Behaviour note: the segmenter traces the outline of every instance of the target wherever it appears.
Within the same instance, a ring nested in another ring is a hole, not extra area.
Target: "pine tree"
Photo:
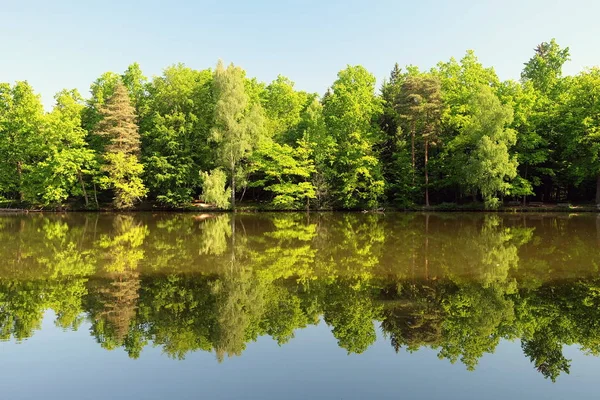
[[[138,155],[140,148],[140,137],[136,121],[137,117],[134,108],[131,103],[126,87],[120,81],[115,88],[114,94],[108,99],[107,103],[100,108],[100,112],[103,118],[99,125],[97,134],[108,139],[108,143],[105,147],[106,153],[114,153],[121,152],[130,155]]]
[[[120,209],[129,208],[146,195],[147,191],[141,179],[143,167],[138,158],[140,150],[140,137],[136,120],[136,114],[128,93],[122,82],[118,82],[113,95],[108,100],[100,109],[101,119],[96,134],[106,139],[104,159],[105,163],[103,170],[108,174],[101,178],[100,183],[103,188],[110,188],[114,190],[114,206]]]
[[[415,135],[419,134],[422,138],[424,147],[425,204],[428,208],[429,204],[429,182],[428,165],[429,147],[431,144],[435,145],[439,133],[439,128],[441,121],[442,108],[441,87],[439,79],[429,75],[417,75],[407,77],[402,85],[398,100],[398,108],[400,117],[404,120],[411,137],[411,152],[413,175],[413,183],[416,170]]]

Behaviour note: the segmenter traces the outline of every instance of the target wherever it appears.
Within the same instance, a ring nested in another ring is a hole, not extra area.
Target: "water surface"
[[[421,398],[425,399],[598,398],[600,361],[600,218],[595,215],[409,214],[363,214],[359,213],[214,215],[134,214],[0,215],[0,389],[4,399],[194,399],[198,398],[307,399]]]

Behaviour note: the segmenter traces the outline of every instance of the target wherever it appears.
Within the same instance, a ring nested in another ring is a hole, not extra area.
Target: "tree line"
[[[347,66],[323,95],[295,90],[293,81],[280,75],[268,85],[250,77],[240,67],[219,62],[215,69],[195,70],[180,63],[166,68],[161,75],[147,80],[136,62],[121,74],[106,72],[91,85],[90,97],[85,99],[74,89],[57,93],[53,110],[45,112],[39,97],[27,82],[0,83],[0,200],[7,203],[58,208],[68,205],[96,209],[110,205],[117,209],[129,209],[143,202],[163,207],[182,208],[199,199],[223,209],[234,209],[239,202],[259,203],[275,209],[371,209],[384,206],[400,208],[478,202],[493,210],[507,201],[575,202],[600,204],[600,68],[590,68],[574,76],[563,76],[562,67],[570,58],[569,51],[552,40],[536,47],[532,56],[524,65],[520,81],[500,81],[493,68],[483,66],[471,50],[461,59],[442,62],[428,70],[395,65],[389,76],[378,89],[375,77],[361,66]]]

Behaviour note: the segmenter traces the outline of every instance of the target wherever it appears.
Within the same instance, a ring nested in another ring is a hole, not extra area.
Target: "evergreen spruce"
[[[126,88],[120,80],[116,86],[113,94],[100,109],[102,119],[98,125],[97,134],[106,139],[103,170],[107,173],[100,180],[101,187],[106,189],[111,188],[114,192],[113,204],[118,209],[125,209],[130,208],[138,201],[146,195],[147,191],[141,179],[143,168],[137,157],[140,151],[140,137],[136,121],[137,117]]]

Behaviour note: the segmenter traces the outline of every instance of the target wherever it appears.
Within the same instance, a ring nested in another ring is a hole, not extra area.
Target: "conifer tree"
[[[114,93],[100,109],[102,119],[98,125],[97,134],[107,140],[105,147],[104,162],[103,170],[107,173],[100,180],[101,187],[114,190],[114,198],[113,202],[115,207],[121,209],[131,208],[134,204],[146,195],[147,191],[142,181],[141,176],[143,172],[143,167],[138,158],[140,150],[140,137],[136,120],[136,114],[128,93],[123,83],[119,81],[115,88]]]
[[[437,137],[439,134],[439,128],[441,121],[442,105],[440,81],[436,77],[425,74],[407,77],[401,87],[402,89],[399,95],[398,104],[400,115],[406,122],[411,136],[411,150],[413,177],[413,185],[416,165],[415,144],[415,135],[418,134],[422,137],[424,148],[425,201],[425,205],[429,207],[429,176],[428,171],[429,145],[436,144]]]

